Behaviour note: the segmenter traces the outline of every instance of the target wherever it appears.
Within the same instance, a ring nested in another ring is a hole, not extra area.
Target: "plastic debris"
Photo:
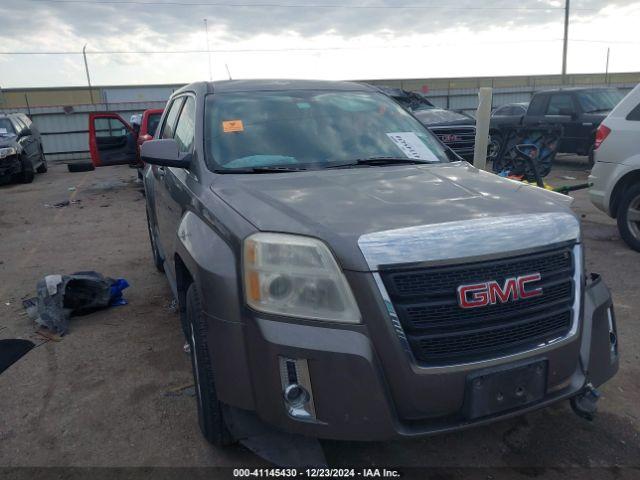
[[[75,200],[68,201],[70,200],[68,200],[59,202],[52,204],[47,204],[49,203],[44,204],[44,207],[49,208],[61,208],[66,207],[70,205],[79,205],[81,202],[80,198]]]
[[[116,306],[125,305],[128,303],[123,296],[122,291],[130,286],[128,282],[124,279],[120,278],[115,281],[111,286],[111,297],[110,306]]]
[[[29,317],[33,319],[38,325],[60,335],[64,335],[68,329],[68,324],[70,316],[87,314],[97,310],[116,305],[124,305],[128,302],[122,297],[122,291],[128,287],[129,283],[124,279],[113,279],[96,272],[78,272],[71,275],[48,275],[37,283],[37,296],[23,301],[23,305]]]

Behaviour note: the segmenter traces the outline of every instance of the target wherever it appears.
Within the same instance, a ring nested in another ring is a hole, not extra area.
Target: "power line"
[[[446,46],[456,46],[467,45],[467,42],[456,43],[446,42],[434,44],[423,44],[389,45],[357,47],[312,47],[290,48],[258,49],[209,49],[167,50],[114,50],[86,51],[87,55],[114,55],[137,54],[187,54],[212,53],[264,53],[319,51],[362,50],[391,49],[418,48],[426,48]],[[0,51],[0,55],[14,55],[18,56],[27,55],[82,55],[82,51]],[[508,42],[511,44],[526,43],[551,43],[563,40],[557,37],[556,39],[516,40]],[[474,42],[474,45],[504,44],[504,41],[487,41],[485,42]]]
[[[215,49],[161,50],[108,50],[86,51],[88,55],[164,54],[186,54],[215,53],[267,53],[290,52],[321,51],[360,50],[419,48],[467,45],[467,43],[456,43],[444,42],[436,44],[389,45],[358,47],[317,47],[258,49]],[[26,56],[35,55],[82,55],[82,51],[0,51],[0,55]],[[569,39],[569,43],[613,44],[630,45],[640,45],[639,41],[594,40],[588,39]],[[563,41],[562,37],[553,39],[517,40],[508,42],[509,44],[518,43],[553,43]],[[504,44],[504,41],[487,41],[485,42],[474,42],[474,45]]]
[[[374,10],[397,10],[401,9],[422,10],[431,10],[435,9],[456,10],[499,11],[503,10],[516,11],[547,11],[564,10],[564,7],[556,7],[550,6],[546,7],[502,6],[490,7],[484,6],[480,7],[470,6],[452,6],[439,4],[431,5],[357,5],[335,4],[299,4],[277,3],[236,3],[232,4],[217,2],[193,1],[181,2],[177,1],[107,0],[96,1],[84,0],[30,0],[34,2],[67,4],[104,5],[144,5],[177,7],[194,6],[201,6],[225,8],[290,8],[313,9],[351,9]],[[577,8],[573,10],[590,11],[597,11],[597,8]]]

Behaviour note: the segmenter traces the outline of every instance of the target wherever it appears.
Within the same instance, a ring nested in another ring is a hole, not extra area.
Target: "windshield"
[[[13,135],[15,132],[14,128],[11,122],[8,118],[0,118],[0,136],[2,136]]]
[[[618,89],[607,89],[605,90],[594,90],[579,92],[577,95],[578,100],[582,108],[585,113],[609,111],[613,109],[620,101],[624,96]]]
[[[161,115],[163,114],[159,113],[149,114],[147,128],[147,133],[152,136],[155,136],[155,132],[160,121]]]
[[[299,168],[326,168],[363,159],[383,157],[420,160],[428,162],[445,162],[449,160],[444,146],[413,117],[385,95],[375,92],[345,91],[305,91],[267,91],[218,94],[208,96],[206,101],[205,144],[209,166],[212,170],[284,166]]]

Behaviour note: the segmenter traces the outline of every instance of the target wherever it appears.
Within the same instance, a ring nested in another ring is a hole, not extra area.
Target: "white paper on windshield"
[[[0,134],[7,134],[8,132],[6,128],[0,128]]]
[[[408,158],[436,162],[440,161],[437,157],[414,132],[394,132],[392,133],[387,133],[387,135],[406,156]]]

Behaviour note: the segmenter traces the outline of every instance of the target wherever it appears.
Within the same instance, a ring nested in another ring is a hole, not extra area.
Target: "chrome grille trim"
[[[575,265],[573,279],[575,292],[571,318],[571,328],[565,336],[550,340],[533,348],[529,348],[513,354],[464,363],[456,363],[444,365],[430,366],[419,364],[414,357],[397,313],[381,277],[378,272],[373,272],[374,279],[387,309],[387,314],[400,344],[413,368],[418,373],[442,373],[478,369],[515,361],[522,359],[554,349],[573,341],[579,331],[579,321],[581,317],[583,267],[584,269],[582,244],[576,243],[572,249],[573,259]]]
[[[576,217],[570,213],[559,212],[482,218],[410,227],[364,234],[359,238],[358,245],[371,271],[378,271],[380,266],[412,263],[445,261],[455,263],[475,257],[481,257],[503,252],[515,253],[571,241],[580,241],[580,225]]]

